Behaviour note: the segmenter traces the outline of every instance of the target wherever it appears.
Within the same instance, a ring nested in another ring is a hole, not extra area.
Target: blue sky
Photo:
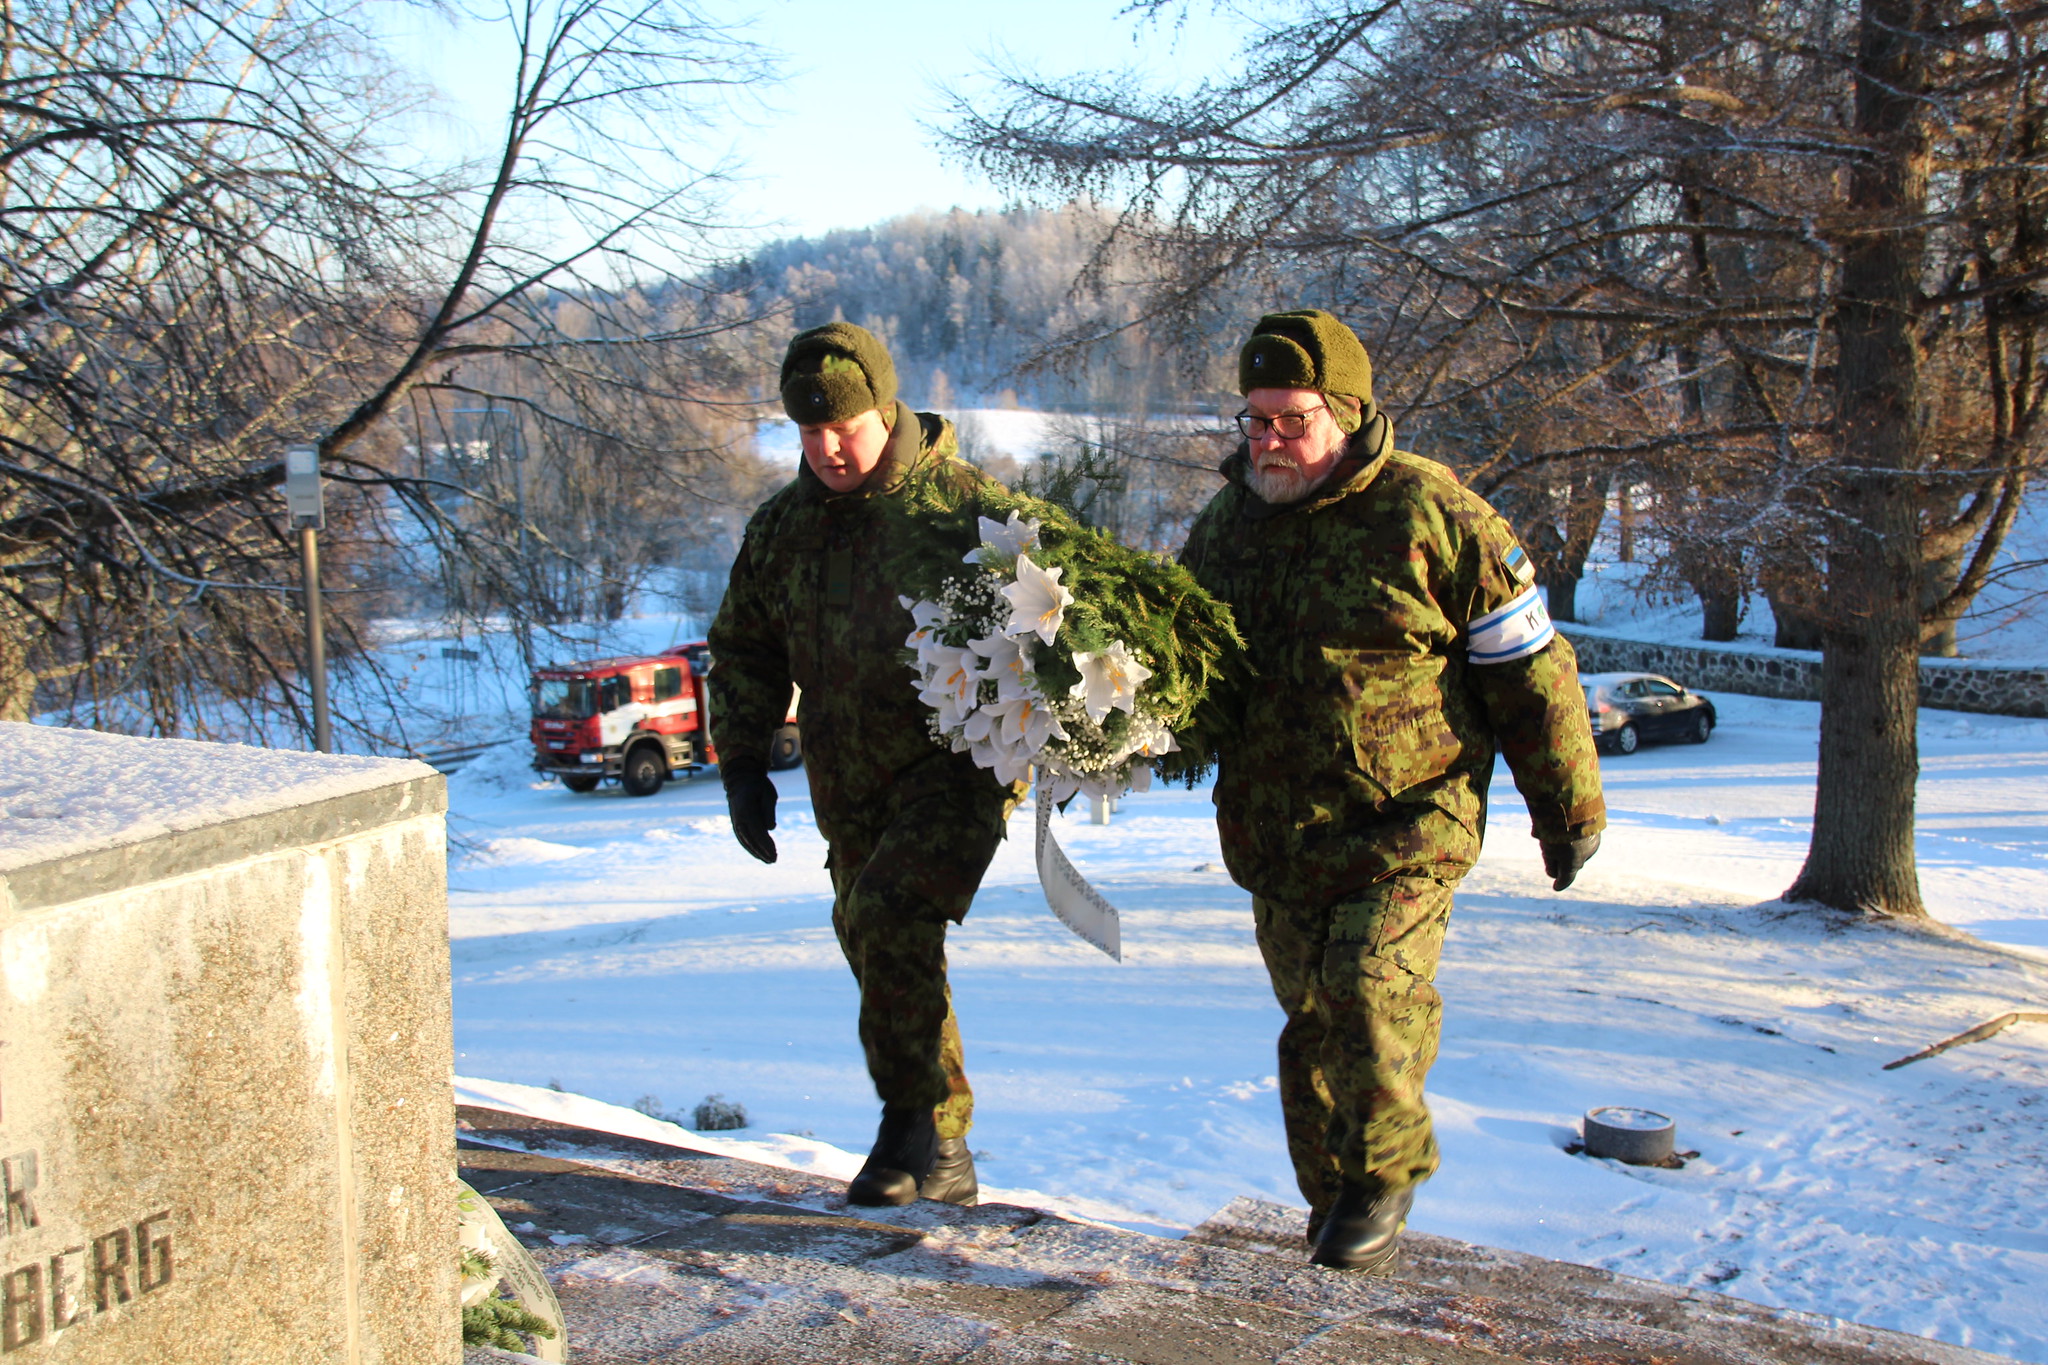
[[[917,208],[999,207],[1005,196],[941,154],[925,126],[942,108],[941,84],[971,89],[976,76],[1001,54],[1048,73],[1141,65],[1162,82],[1192,81],[1226,63],[1243,33],[1240,23],[1218,15],[1207,0],[1191,0],[1180,32],[1119,16],[1123,0],[1038,0],[1034,3],[976,4],[945,0],[774,0],[750,7],[730,6],[722,13],[754,16],[757,39],[782,52],[787,80],[758,92],[760,106],[744,123],[728,127],[715,145],[736,153],[750,175],[732,191],[732,217],[759,225],[762,236],[811,235],[839,227],[859,227]],[[458,27],[415,10],[387,10],[397,56],[443,93],[446,110],[479,148],[494,130],[505,63],[492,59],[493,34],[474,25]],[[850,127],[870,153],[821,168],[816,129]]]

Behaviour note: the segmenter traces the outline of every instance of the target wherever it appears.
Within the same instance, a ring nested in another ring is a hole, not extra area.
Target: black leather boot
[[[978,1203],[978,1184],[972,1154],[963,1138],[940,1139],[937,1149],[937,1159],[929,1174],[921,1184],[919,1192],[922,1198],[964,1206],[972,1206]]]
[[[1398,1239],[1413,1201],[1413,1187],[1395,1191],[1346,1183],[1319,1231],[1311,1259],[1314,1264],[1375,1274],[1388,1272],[1398,1252]]]
[[[918,1199],[920,1186],[932,1171],[940,1152],[933,1112],[928,1108],[885,1107],[874,1145],[860,1172],[848,1186],[848,1203],[869,1206],[903,1206]]]

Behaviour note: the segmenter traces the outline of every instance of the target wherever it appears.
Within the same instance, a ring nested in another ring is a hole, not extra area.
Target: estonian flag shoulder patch
[[[1525,588],[1532,584],[1535,578],[1535,568],[1521,546],[1512,543],[1502,557],[1503,566],[1512,580],[1518,585]]]

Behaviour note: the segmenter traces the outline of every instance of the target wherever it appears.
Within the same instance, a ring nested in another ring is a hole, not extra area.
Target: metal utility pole
[[[290,447],[285,454],[287,509],[299,534],[307,642],[307,667],[314,721],[313,747],[316,752],[332,753],[319,577],[318,531],[324,527],[324,501],[316,447]]]

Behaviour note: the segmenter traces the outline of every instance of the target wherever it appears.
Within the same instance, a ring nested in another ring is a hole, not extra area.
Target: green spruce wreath
[[[1097,651],[1119,639],[1153,674],[1145,689],[1159,719],[1176,732],[1187,752],[1170,756],[1165,771],[1191,785],[1207,773],[1213,746],[1197,716],[1212,687],[1227,676],[1240,676],[1251,671],[1230,608],[1203,589],[1186,569],[1163,555],[1123,545],[1104,532],[1080,524],[1067,510],[1040,499],[997,489],[967,487],[941,477],[919,479],[888,504],[891,513],[916,520],[941,534],[891,537],[895,544],[916,547],[899,553],[890,566],[891,576],[912,599],[939,600],[951,584],[955,593],[969,590],[980,571],[939,547],[979,543],[978,517],[1004,520],[1011,514],[1040,523],[1036,546],[1029,551],[1033,564],[1062,570],[1061,583],[1076,599],[1066,612],[1056,646],[1038,651],[1032,669],[1045,695],[1061,695],[1082,676],[1070,657],[1076,650]],[[938,633],[952,646],[968,643],[942,630]]]

